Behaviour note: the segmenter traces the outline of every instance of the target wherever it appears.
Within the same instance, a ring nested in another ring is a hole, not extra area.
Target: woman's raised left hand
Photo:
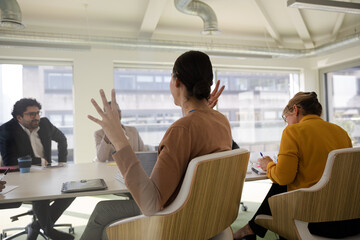
[[[212,108],[217,104],[219,96],[220,96],[223,91],[225,87],[224,85],[219,89],[220,84],[220,80],[218,80],[216,84],[215,89],[212,91],[208,100],[208,105],[211,109]]]

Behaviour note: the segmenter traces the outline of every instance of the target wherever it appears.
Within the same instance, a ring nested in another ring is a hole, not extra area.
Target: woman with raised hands
[[[111,105],[109,105],[104,90],[99,90],[105,112],[94,99],[91,100],[101,119],[89,115],[89,119],[100,125],[115,148],[116,152],[112,155],[125,180],[126,185],[135,200],[116,200],[99,202],[93,212],[81,239],[92,240],[107,239],[105,232],[105,227],[115,221],[142,214],[147,215],[152,215],[170,204],[178,194],[189,162],[193,158],[207,154],[229,150],[232,148],[232,139],[229,121],[224,115],[212,109],[221,93],[224,87],[218,90],[219,81],[214,91],[210,93],[213,80],[212,64],[208,56],[204,53],[196,51],[189,51],[178,57],[174,64],[170,84],[170,91],[173,97],[175,105],[181,107],[183,116],[169,127],[159,145],[158,152],[158,158],[150,177],[146,174],[126,138],[120,124],[114,89],[111,93]]]

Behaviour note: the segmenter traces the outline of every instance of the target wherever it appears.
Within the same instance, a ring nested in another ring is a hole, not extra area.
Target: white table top
[[[250,172],[252,173],[247,173],[245,178],[245,182],[249,181],[264,180],[269,178],[265,175],[261,175],[254,173],[256,172]]]
[[[72,164],[68,164],[64,167],[52,168],[45,168],[34,166],[31,167],[30,173],[11,172],[6,175],[5,181],[7,181],[7,185],[16,185],[18,187],[4,195],[0,194],[0,203],[21,202],[39,200],[65,198],[72,197],[98,195],[110,194],[127,192],[128,190],[124,184],[115,179],[115,176],[118,169],[116,165],[104,163],[100,163],[92,162],[94,163]],[[95,179],[100,178],[104,179],[108,187],[106,190],[93,191],[70,193],[62,193],[61,190],[63,182],[87,179]]]
[[[18,187],[5,194],[0,194],[0,202],[5,203],[31,201],[49,199],[53,199],[73,197],[111,194],[128,192],[126,185],[115,179],[115,176],[118,170],[117,166],[112,163],[107,163],[91,162],[93,163],[72,164],[68,164],[64,167],[52,168],[45,168],[34,166],[31,167],[30,173],[10,172],[6,176],[7,185],[16,185]],[[74,181],[85,179],[95,179],[100,178],[104,179],[109,189],[104,190],[69,193],[62,193],[61,190],[63,182]],[[253,172],[246,174],[246,178],[245,181],[251,181],[267,179],[267,175],[259,175]]]

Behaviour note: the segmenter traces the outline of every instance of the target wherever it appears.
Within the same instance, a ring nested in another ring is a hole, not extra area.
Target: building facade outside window
[[[222,71],[220,70],[216,72],[216,79],[220,79],[226,87],[218,104],[218,110],[227,116],[231,125],[233,139],[237,142],[239,146],[253,151],[272,152],[278,151],[282,132],[286,125],[281,117],[283,109],[294,94],[299,91],[299,72],[291,72],[273,71],[269,72],[263,71]]]
[[[1,102],[0,107],[0,125],[12,118],[11,114],[13,106],[18,99],[25,98],[35,98],[42,106],[42,116],[49,118],[50,121],[64,133],[67,138],[68,144],[68,161],[73,161],[74,138],[73,131],[73,88],[72,66],[31,65],[13,64],[0,64],[0,98]],[[52,157],[55,161],[57,158],[57,144],[52,143],[53,152]]]
[[[325,82],[325,86],[326,104],[327,102],[326,114],[327,120],[339,125],[347,131],[352,140],[353,146],[360,146],[360,65],[352,67],[348,67],[338,70],[325,71],[323,75]]]
[[[241,72],[216,70],[214,76],[222,82],[226,87],[217,106],[218,110],[227,116],[231,125],[233,138],[239,145],[252,151],[278,151],[282,131],[286,126],[281,117],[282,111],[288,101],[299,89],[299,72],[271,72],[247,71]],[[181,117],[181,110],[174,105],[169,89],[169,85],[171,78],[171,70],[161,70],[115,67],[114,72],[114,84],[117,95],[117,100],[122,111],[122,124],[136,126],[145,144],[154,146],[158,145],[168,127],[175,121]]]
[[[172,123],[181,117],[181,110],[174,105],[172,97],[169,88],[171,77],[171,71],[167,70],[133,69],[129,69],[115,68],[114,73],[114,86],[116,90],[117,100],[122,111],[122,123],[125,125],[135,126],[138,130],[145,144],[155,147],[159,144],[165,132]]]

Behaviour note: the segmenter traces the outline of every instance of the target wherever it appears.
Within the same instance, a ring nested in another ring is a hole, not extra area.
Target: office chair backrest
[[[332,151],[329,153],[325,168],[322,176],[318,183],[309,188],[304,188],[280,194],[274,195],[268,199],[272,215],[258,215],[255,220],[256,223],[288,239],[301,239],[302,232],[308,232],[307,226],[301,223],[315,222],[338,221],[360,218],[360,176],[359,172],[360,166],[360,148],[347,148]]]
[[[174,202],[163,210],[151,217],[139,216],[123,220],[113,224],[107,229],[109,239],[183,239],[208,239],[218,234],[230,226],[237,217],[243,185],[245,178],[250,153],[242,148],[234,150],[210,154],[196,158],[189,163],[181,189]]]
[[[307,191],[303,193],[298,201],[306,203],[317,202],[316,207],[313,208],[311,212],[303,212],[302,209],[297,209],[299,217],[298,220],[306,219],[307,222],[337,221],[358,218],[360,218],[360,165],[360,148],[347,148],[332,151],[329,153],[326,165],[322,177],[318,183],[307,189]]]

